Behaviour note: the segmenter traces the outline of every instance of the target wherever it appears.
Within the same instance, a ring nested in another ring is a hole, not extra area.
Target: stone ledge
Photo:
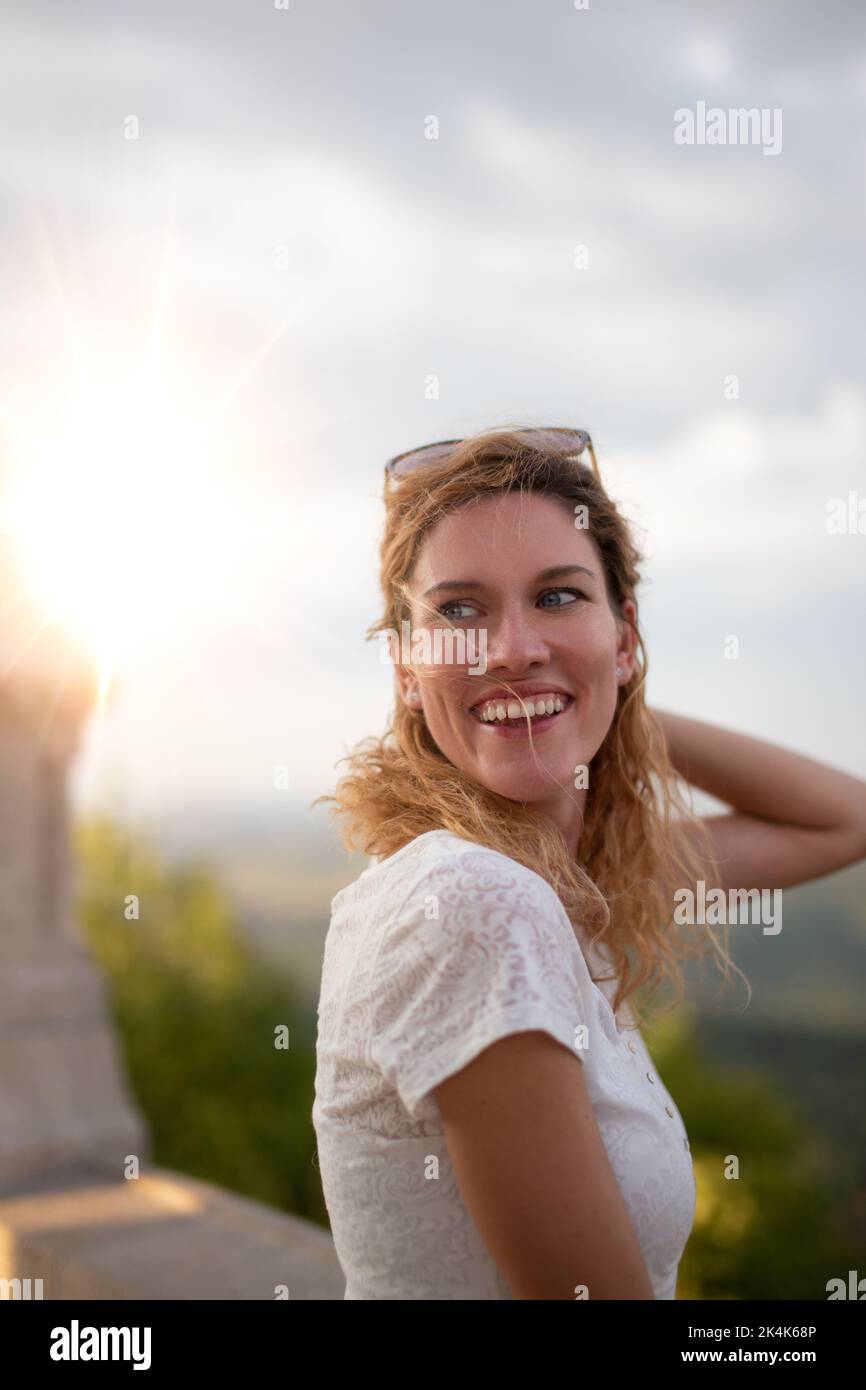
[[[108,1179],[102,1173],[73,1170],[52,1180],[44,1179],[0,1198],[0,1279],[42,1279],[42,1293],[45,1300],[275,1300],[275,1286],[286,1285],[290,1300],[343,1300],[345,1284],[330,1234],[319,1226],[171,1170],[149,1166],[138,1180]]]

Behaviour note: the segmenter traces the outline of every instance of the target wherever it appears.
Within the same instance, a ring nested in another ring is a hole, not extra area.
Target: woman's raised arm
[[[733,807],[730,813],[700,817],[711,835],[721,887],[774,889],[814,880],[866,858],[866,781],[768,742],[665,711],[651,710],[664,731],[671,761],[684,780]]]

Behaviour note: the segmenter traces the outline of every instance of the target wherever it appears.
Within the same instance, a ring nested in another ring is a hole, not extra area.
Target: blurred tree
[[[87,939],[108,980],[131,1087],[152,1132],[155,1161],[327,1225],[315,1153],[316,1140],[311,1117],[315,1063],[316,1011],[300,1000],[292,984],[259,961],[244,943],[227,899],[207,865],[190,862],[178,867],[165,866],[145,835],[127,832],[102,816],[76,822],[77,908]],[[288,1028],[289,1047],[276,1047],[277,1028]]]

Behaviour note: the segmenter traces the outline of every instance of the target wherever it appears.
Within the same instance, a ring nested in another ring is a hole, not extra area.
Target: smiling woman
[[[682,995],[681,959],[712,952],[728,973],[728,917],[678,912],[683,889],[775,887],[829,872],[866,855],[866,784],[809,760],[706,724],[648,710],[644,698],[647,662],[636,609],[640,558],[626,523],[582,457],[591,446],[584,431],[495,431],[401,457],[391,470],[380,571],[386,610],[369,635],[410,625],[483,637],[484,667],[445,657],[445,644],[423,643],[395,663],[397,705],[389,731],[356,749],[335,796],[347,845],[360,844],[376,861],[333,900],[320,997],[314,1118],[324,1193],[350,1298],[675,1298],[679,1260],[691,1228],[696,1194],[685,1126],[641,1039],[638,995],[669,979]],[[681,801],[677,774],[735,807],[728,815],[698,818]]]
[[[679,1259],[693,1218],[695,1192],[686,1131],[642,1041],[634,1002],[641,987],[669,976],[682,988],[679,958],[713,951],[729,967],[726,945],[706,926],[688,935],[673,925],[673,892],[684,881],[714,881],[710,842],[681,800],[662,731],[643,701],[646,661],[636,607],[639,555],[623,518],[583,459],[592,446],[583,431],[497,430],[400,459],[389,471],[380,571],[386,610],[368,635],[422,628],[483,636],[484,664],[443,658],[444,644],[422,643],[395,662],[397,703],[390,730],[356,749],[335,796],[347,846],[359,845],[376,861],[333,901],[320,998],[314,1119],[324,1193],[350,1298],[674,1298]],[[674,809],[693,834],[677,836]]]

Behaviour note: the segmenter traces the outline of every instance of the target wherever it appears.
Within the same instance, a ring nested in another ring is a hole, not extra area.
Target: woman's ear
[[[633,600],[624,600],[621,610],[622,617],[618,620],[618,642],[616,652],[617,681],[627,682],[633,674],[635,654],[637,647],[637,635],[635,630],[637,622],[637,609]]]
[[[421,696],[417,680],[411,670],[401,665],[397,665],[395,671],[399,696],[407,704],[410,709],[419,709],[421,705]]]

